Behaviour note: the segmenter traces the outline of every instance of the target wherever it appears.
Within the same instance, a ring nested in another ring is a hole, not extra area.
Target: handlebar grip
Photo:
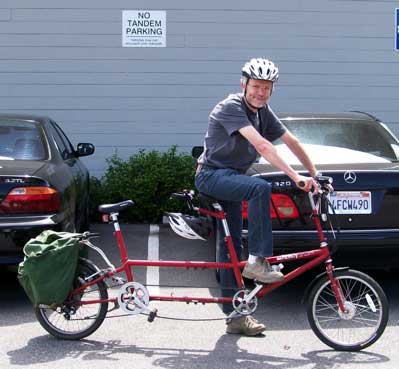
[[[182,200],[186,200],[187,198],[186,194],[184,193],[172,193],[170,197],[175,199]]]
[[[305,186],[305,182],[303,181],[299,181],[298,184],[299,187],[304,187]]]

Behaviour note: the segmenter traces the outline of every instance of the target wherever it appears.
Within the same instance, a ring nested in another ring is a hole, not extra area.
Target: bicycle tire
[[[79,301],[86,300],[104,300],[108,299],[108,294],[107,287],[104,281],[99,281],[81,292],[78,296],[71,301],[66,301],[62,306],[58,306],[54,308],[48,307],[36,307],[35,312],[36,318],[44,329],[54,337],[66,340],[78,340],[87,337],[98,329],[104,320],[106,316],[108,308],[108,302],[104,302],[93,304],[81,305]],[[96,266],[86,259],[80,258],[79,262],[77,275],[74,284],[74,289],[84,284],[84,280],[98,271]]]
[[[311,328],[318,338],[327,345],[339,351],[359,351],[375,343],[383,333],[387,324],[389,313],[388,301],[384,292],[377,282],[369,276],[360,271],[350,270],[334,271],[334,277],[338,281],[344,296],[344,304],[347,309],[348,313],[343,315],[340,311],[329,280],[327,275],[323,276],[315,285],[309,294],[307,314]]]

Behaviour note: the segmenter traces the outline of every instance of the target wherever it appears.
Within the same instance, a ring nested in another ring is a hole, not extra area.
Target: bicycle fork
[[[348,312],[346,308],[344,303],[345,301],[345,297],[343,293],[342,289],[339,283],[339,281],[334,278],[334,273],[333,269],[332,260],[330,259],[326,261],[326,269],[328,277],[330,281],[332,290],[336,299],[339,309],[344,314]]]
[[[340,311],[344,314],[348,312],[344,304],[345,300],[339,281],[334,278],[332,260],[330,257],[329,259],[325,261],[326,267],[326,271],[331,284],[331,287],[337,302]],[[313,195],[310,191],[308,194],[309,199],[312,209],[312,213],[318,236],[319,240],[321,244],[325,243],[324,247],[328,247],[324,235],[320,220],[318,209],[321,205],[319,201],[316,204],[313,197]],[[324,214],[320,215],[323,216]]]

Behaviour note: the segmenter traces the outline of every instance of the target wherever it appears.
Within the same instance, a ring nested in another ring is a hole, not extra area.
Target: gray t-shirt
[[[251,125],[264,137],[271,142],[281,137],[287,130],[268,105],[260,109],[256,113],[250,110],[244,101],[242,93],[230,94],[226,99],[217,104],[209,115],[208,129],[205,137],[204,146],[204,151],[198,160],[199,163],[218,168],[230,168],[245,173],[257,158],[257,152],[250,142],[239,133],[239,129]]]

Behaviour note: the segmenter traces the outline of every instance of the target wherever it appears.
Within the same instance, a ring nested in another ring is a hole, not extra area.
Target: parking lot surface
[[[149,306],[158,308],[159,317],[152,323],[148,323],[145,316],[121,316],[121,310],[111,312],[101,327],[92,335],[81,341],[60,341],[47,334],[36,321],[30,304],[12,272],[1,270],[0,275],[2,294],[0,308],[0,369],[25,367],[34,368],[107,368],[111,367],[143,369],[154,368],[199,368],[203,369],[268,368],[374,368],[395,369],[399,360],[398,344],[399,300],[397,287],[398,273],[374,270],[372,274],[383,287],[390,301],[390,318],[386,331],[377,343],[359,353],[336,352],[319,341],[309,327],[306,316],[306,304],[300,304],[304,291],[313,274],[304,276],[275,291],[260,302],[255,317],[267,325],[267,331],[261,337],[245,337],[225,334],[225,323],[219,306],[215,304],[199,305],[181,303],[151,302]],[[164,260],[212,260],[212,251],[206,242],[185,240],[172,233],[167,226],[131,225],[122,225],[130,257],[135,259],[148,258],[149,254]],[[147,284],[147,280],[151,278],[151,284],[159,280],[162,293],[209,295],[217,295],[219,291],[212,271],[202,271],[168,269],[150,270],[139,268],[135,273],[135,277],[140,283]],[[117,247],[112,235],[112,227],[108,225],[93,225],[91,230],[99,232],[101,236],[94,241],[109,255],[112,262],[118,263]],[[156,285],[149,288],[156,289],[160,287]]]

